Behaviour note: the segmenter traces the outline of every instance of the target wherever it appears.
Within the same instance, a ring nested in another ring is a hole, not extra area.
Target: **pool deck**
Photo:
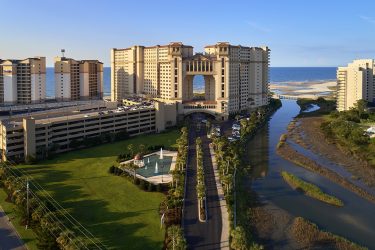
[[[145,177],[141,175],[137,174],[136,175],[137,178],[145,180],[148,182],[155,184],[165,183],[169,183],[172,182],[172,175],[168,173],[164,174],[150,177]],[[163,150],[163,156],[167,156],[172,157],[172,163],[171,161],[170,171],[175,169],[176,161],[177,157],[177,153],[178,152],[174,151]],[[130,174],[134,174],[133,173],[124,168],[121,168],[121,166],[131,162],[135,160],[132,160],[134,159],[126,161],[120,163],[120,168],[130,173]],[[152,155],[160,155],[160,151],[157,151],[143,156],[143,158],[146,158]]]

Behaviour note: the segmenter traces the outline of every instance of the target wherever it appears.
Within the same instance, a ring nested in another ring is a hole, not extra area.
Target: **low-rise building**
[[[151,103],[114,108],[94,109],[86,111],[63,111],[25,115],[21,115],[14,118],[3,119],[0,124],[0,147],[2,154],[2,160],[9,160],[22,161],[28,157],[37,158],[45,158],[50,152],[57,153],[68,151],[75,148],[73,145],[86,139],[102,137],[110,138],[115,137],[124,132],[130,136],[134,136],[142,134],[160,132],[164,130],[168,127],[176,125],[176,112],[170,116],[170,113],[177,108],[166,104],[157,102]],[[170,119],[165,117],[174,117]]]

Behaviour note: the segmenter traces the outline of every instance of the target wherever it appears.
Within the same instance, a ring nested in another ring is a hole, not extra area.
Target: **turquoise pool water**
[[[169,156],[164,156],[164,159],[162,160],[159,159],[159,155],[155,154],[154,155],[148,156],[144,158],[144,160],[145,166],[136,170],[136,173],[142,176],[147,178],[149,177],[168,174],[169,173],[173,157]],[[158,164],[158,173],[155,173],[155,169],[156,161]],[[148,164],[148,160],[149,158],[149,162]]]

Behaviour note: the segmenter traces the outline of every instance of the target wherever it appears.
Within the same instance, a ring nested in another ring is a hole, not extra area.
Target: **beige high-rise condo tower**
[[[158,45],[150,47],[139,46],[123,49],[111,49],[111,99],[119,102],[128,97],[139,95],[152,98],[158,98],[165,101],[178,103],[178,114],[185,115],[197,111],[209,113],[226,120],[228,115],[252,109],[269,103],[269,89],[268,85],[269,63],[269,56],[270,50],[266,47],[257,47],[235,46],[225,42],[220,42],[214,45],[206,46],[204,53],[193,53],[193,47],[177,42],[162,46]],[[205,83],[204,94],[194,94],[193,80],[196,75],[202,75]]]
[[[64,57],[55,57],[55,94],[56,100],[62,101],[79,100],[101,99],[103,96],[103,63],[96,60],[83,60],[77,61],[73,59]]]
[[[355,60],[346,67],[339,67],[337,70],[337,82],[338,86],[337,93],[337,110],[342,111],[347,110],[355,106],[358,100],[364,99],[369,102],[373,102],[375,97],[374,70],[374,59],[361,59],[359,60]]]
[[[5,104],[26,104],[44,102],[46,95],[46,61],[45,57],[35,57],[22,60],[7,59],[9,60],[0,60],[0,103]]]

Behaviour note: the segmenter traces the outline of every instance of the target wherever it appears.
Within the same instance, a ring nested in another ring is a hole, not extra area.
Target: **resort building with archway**
[[[226,42],[220,42],[214,45],[205,46],[203,53],[194,53],[192,46],[185,45],[180,42],[174,42],[167,45],[158,45],[150,47],[138,46],[122,49],[111,49],[111,100],[120,102],[124,99],[136,96],[155,98],[169,102],[176,102],[178,116],[197,112],[203,112],[212,114],[221,119],[227,119],[229,115],[254,109],[254,108],[269,104],[269,59],[270,51],[268,47],[252,47],[232,45]],[[195,76],[202,76],[204,80],[204,92],[197,96],[194,92],[193,83]]]

